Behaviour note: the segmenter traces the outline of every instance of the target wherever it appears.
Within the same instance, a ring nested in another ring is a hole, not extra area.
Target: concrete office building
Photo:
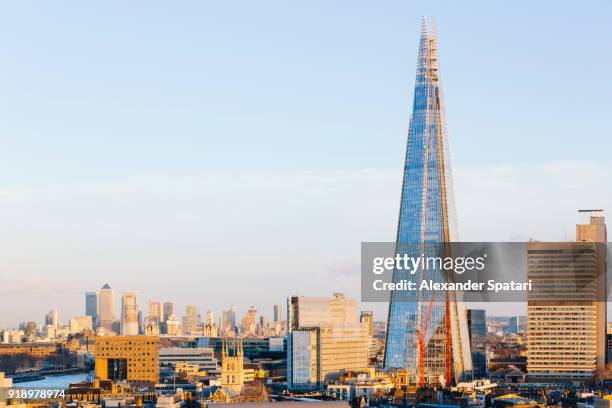
[[[116,319],[115,308],[115,297],[113,289],[107,284],[105,284],[98,293],[98,325],[108,330],[113,330],[113,325]]]
[[[529,242],[528,247],[528,276],[539,289],[530,291],[528,297],[527,344],[528,355],[527,366],[529,381],[541,382],[593,381],[598,372],[603,372],[605,368],[606,346],[606,255],[605,243],[607,236],[603,212],[588,210],[589,223],[576,225],[576,242]]]
[[[128,292],[123,295],[122,300],[121,327],[121,335],[126,336],[134,336],[139,334],[139,330],[138,311],[137,301],[135,293],[131,292]]]

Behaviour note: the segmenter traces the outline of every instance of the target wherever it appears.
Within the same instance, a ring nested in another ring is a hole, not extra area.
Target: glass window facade
[[[422,254],[429,256],[443,256],[444,246],[435,244],[456,240],[456,233],[450,165],[444,115],[442,90],[439,76],[436,34],[428,34],[427,26],[424,21],[419,50],[412,113],[408,135],[397,236],[397,253],[417,257]],[[471,370],[471,362],[465,310],[459,310],[457,303],[441,294],[428,295],[417,291],[393,291],[390,301],[385,356],[385,367],[406,369],[411,377],[419,382],[439,382],[441,377],[448,382],[462,376],[466,370]],[[443,271],[426,270],[420,278],[444,281]],[[408,278],[409,271],[394,270],[394,281],[398,282]],[[461,351],[467,346],[467,354]]]

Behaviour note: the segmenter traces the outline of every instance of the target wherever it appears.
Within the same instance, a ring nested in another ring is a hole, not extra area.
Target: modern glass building
[[[85,297],[85,316],[91,316],[92,320],[93,328],[97,328],[98,312],[98,299],[97,292],[86,292]]]
[[[472,355],[473,377],[476,378],[481,378],[486,376],[487,372],[486,342],[487,328],[486,311],[483,309],[467,309],[467,317],[471,350]]]
[[[397,253],[414,257],[421,255],[430,256],[450,256],[447,246],[439,244],[458,240],[454,209],[454,202],[443,99],[438,59],[437,38],[434,28],[430,34],[424,18],[419,49],[412,113],[408,135],[397,236]],[[465,308],[463,304],[455,301],[452,294],[416,291],[393,291],[390,300],[385,355],[385,368],[406,369],[411,382],[421,385],[457,382],[467,374],[471,376],[472,367]],[[445,280],[445,272],[431,270],[422,271],[420,278],[441,281]],[[410,278],[408,271],[395,269],[393,278],[396,282]]]

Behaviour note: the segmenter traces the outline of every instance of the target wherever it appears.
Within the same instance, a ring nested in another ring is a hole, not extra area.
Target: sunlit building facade
[[[288,299],[287,376],[288,388],[294,390],[306,390],[319,389],[331,379],[345,371],[362,371],[368,369],[368,350],[369,346],[368,323],[359,321],[356,301],[336,292],[332,298],[324,298],[295,296]]]
[[[590,382],[605,371],[606,357],[606,290],[606,247],[607,233],[603,213],[597,212],[591,215],[588,223],[576,225],[576,242],[529,242],[528,247],[528,277],[537,284],[537,290],[530,291],[528,297],[527,336],[527,367],[529,379],[538,382],[557,382],[580,381]]]
[[[99,326],[103,327],[108,330],[113,330],[113,325],[116,319],[115,310],[115,297],[113,289],[107,284],[105,284],[98,293],[98,322]]]
[[[122,335],[139,335],[138,310],[137,301],[135,293],[131,292],[126,292],[122,297],[121,322],[121,331],[120,329]]]
[[[149,336],[96,336],[95,341],[95,352],[96,356],[95,369],[96,377],[102,380],[125,381],[136,383],[159,383],[159,346],[157,337]]]

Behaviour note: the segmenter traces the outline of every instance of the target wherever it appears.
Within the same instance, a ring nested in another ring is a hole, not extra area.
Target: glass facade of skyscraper
[[[457,240],[450,166],[444,115],[443,98],[438,63],[437,40],[435,33],[430,34],[424,21],[420,43],[412,113],[408,136],[397,237],[397,253],[415,257],[423,254],[435,257],[448,255],[444,246],[437,244]],[[455,380],[471,369],[471,362],[465,310],[449,296],[432,292],[428,295],[418,291],[394,291],[391,296],[385,356],[385,367],[406,369],[411,378],[420,383]],[[442,270],[426,270],[420,278],[443,282],[445,278]],[[393,278],[396,282],[409,278],[410,271],[395,269]]]

